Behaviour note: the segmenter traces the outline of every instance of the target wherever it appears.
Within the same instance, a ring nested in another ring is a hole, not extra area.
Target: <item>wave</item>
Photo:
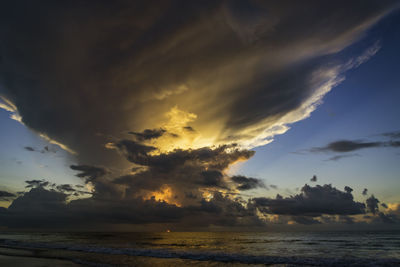
[[[231,253],[208,252],[204,251],[200,252],[186,251],[176,251],[164,249],[119,248],[93,246],[89,246],[54,243],[24,242],[14,240],[0,239],[0,246],[7,248],[34,249],[56,249],[80,252],[93,253],[109,255],[144,256],[158,258],[174,258],[191,260],[230,263],[257,264],[263,264],[267,265],[274,264],[287,264],[297,266],[383,266],[400,266],[400,259],[392,258],[361,258],[307,257],[285,256],[274,256],[250,255]]]

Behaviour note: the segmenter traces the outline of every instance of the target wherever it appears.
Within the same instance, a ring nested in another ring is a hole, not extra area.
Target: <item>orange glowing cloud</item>
[[[148,200],[153,198],[157,201],[165,202],[169,204],[173,204],[179,207],[181,207],[181,205],[177,200],[175,197],[175,195],[172,188],[168,185],[164,185],[158,190],[149,192],[143,196],[144,201],[145,200]]]

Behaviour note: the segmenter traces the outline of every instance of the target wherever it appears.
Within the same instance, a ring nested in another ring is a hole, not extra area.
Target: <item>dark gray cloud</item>
[[[242,191],[246,190],[255,189],[260,187],[262,188],[266,188],[265,184],[259,179],[248,177],[243,176],[239,175],[240,176],[235,176],[231,177],[231,180],[237,184],[238,184],[236,188],[237,189]]]
[[[117,143],[115,145],[126,157],[128,160],[134,163],[141,165],[145,165],[148,160],[148,153],[153,151],[157,149],[154,147],[142,144],[135,141],[124,139],[126,140],[121,140]]]
[[[396,131],[392,132],[387,132],[382,134],[382,136],[383,136],[393,139],[400,139],[400,131]]]
[[[375,221],[384,223],[391,224],[400,223],[400,205],[397,205],[397,206],[391,209],[384,213],[385,212],[377,212],[377,210],[376,208],[377,215],[374,219]],[[385,203],[381,203],[381,206],[385,208],[386,209],[388,208],[386,204]]]
[[[12,193],[5,191],[1,191],[0,189],[0,200],[5,200],[7,201],[16,197],[16,195]]]
[[[351,187],[347,186],[345,186],[344,189],[344,191],[350,194],[352,193],[353,189]]]
[[[384,146],[382,142],[369,142],[357,141],[343,140],[339,140],[341,141],[336,141],[328,144],[327,146],[323,147],[317,147],[310,150],[313,152],[349,152],[365,148],[371,148]]]
[[[202,184],[206,186],[217,187],[223,186],[222,185],[223,183],[222,178],[223,180],[223,176],[221,172],[217,170],[205,170],[207,171],[202,171],[201,174],[204,178],[203,182],[202,180],[201,183]]]
[[[0,191],[0,198],[9,197],[15,197],[15,194],[7,192],[8,191]]]
[[[190,126],[186,126],[182,128],[185,130],[191,132],[195,132],[194,128]]]
[[[42,187],[38,187],[31,190],[15,200],[8,209],[6,214],[0,214],[2,218],[2,224],[14,227],[43,227],[47,228],[62,227],[75,227],[76,225],[85,224],[85,220],[94,220],[88,223],[95,226],[101,223],[114,221],[115,222],[124,222],[128,218],[124,218],[129,212],[133,212],[130,218],[134,221],[136,215],[145,215],[135,213],[135,202],[131,200],[129,207],[127,203],[119,203],[100,201],[102,200],[95,201],[88,199],[73,200],[68,205],[66,202],[68,195],[54,190],[49,190]],[[157,214],[157,210],[149,209],[153,214]],[[147,217],[140,217],[144,220],[152,215],[147,215]]]
[[[96,180],[98,178],[104,176],[108,172],[105,168],[93,166],[85,165],[72,165],[69,167],[73,170],[81,172],[75,175],[81,178],[85,178],[87,182]]]
[[[324,147],[316,147],[309,150],[312,152],[336,152],[345,153],[367,148],[390,147],[396,148],[400,146],[400,141],[384,141],[386,142],[379,141],[371,142],[357,141],[345,140],[336,141],[331,143]],[[344,157],[348,157],[351,155],[339,155],[329,159],[330,160],[336,160],[340,159]]]
[[[337,155],[330,158],[325,161],[336,161],[340,160],[344,158],[347,158],[359,156],[358,154],[352,154],[348,155]]]
[[[142,141],[154,139],[161,137],[166,131],[167,130],[161,128],[159,129],[146,129],[142,132],[127,132],[130,134],[135,136],[138,141]]]
[[[76,185],[75,186],[70,184],[63,184],[59,185],[56,185],[52,186],[56,191],[61,192],[70,196],[72,195],[77,197],[81,196],[90,195],[93,193],[86,191],[82,190],[81,187],[80,187]]]
[[[149,153],[157,149],[154,147],[142,144],[129,140],[122,140],[116,143],[116,147],[124,154],[127,159],[133,163],[162,171],[170,171],[182,165],[197,164],[206,164],[208,168],[222,170],[226,168],[231,164],[238,160],[242,160],[249,159],[256,152],[248,150],[241,150],[232,146],[223,145],[215,148],[207,147],[186,150],[182,149],[177,149],[173,151],[156,155],[150,155]],[[234,149],[231,151],[227,150]]]
[[[292,221],[303,225],[326,224],[351,224],[356,223],[350,215],[363,214],[365,209],[364,204],[354,201],[351,192],[343,192],[329,185],[311,187],[306,185],[302,189],[301,194],[285,198],[279,195],[274,199],[268,198],[257,198],[247,201],[239,197],[234,198],[230,195],[214,191],[210,200],[187,191],[187,198],[194,200],[193,204],[178,206],[161,200],[157,200],[155,196],[145,199],[126,194],[111,198],[106,198],[100,194],[94,194],[88,198],[75,199],[67,200],[78,187],[70,185],[50,185],[46,187],[40,186],[32,188],[28,192],[24,192],[14,200],[8,209],[0,209],[0,225],[12,228],[34,228],[77,229],[76,227],[93,230],[102,225],[119,224],[145,225],[164,224],[172,223],[177,229],[192,229],[198,227],[218,226],[247,227],[265,227],[272,223],[259,218],[258,213],[279,215],[279,221],[273,222],[278,224]],[[385,213],[378,212],[373,216],[366,218],[376,223],[399,223],[396,211]]]
[[[75,196],[80,196],[89,194],[89,195],[93,193],[86,191],[82,189],[83,187],[82,185],[60,184],[58,185],[54,183],[50,183],[50,182],[43,179],[41,180],[28,180],[24,182],[28,185],[26,185],[26,188],[40,188],[65,194],[68,196],[74,195]],[[23,195],[27,192],[19,192],[18,195]]]
[[[135,164],[142,166],[142,169],[134,174],[124,175],[113,180],[113,184],[126,187],[125,194],[138,196],[143,194],[142,190],[152,191],[161,190],[167,185],[173,192],[176,196],[176,200],[180,203],[193,203],[193,199],[202,199],[202,190],[207,190],[224,189],[229,191],[233,189],[246,190],[257,187],[262,186],[262,182],[258,179],[243,177],[239,177],[233,178],[223,174],[223,171],[236,161],[249,159],[255,151],[243,150],[233,146],[206,147],[186,150],[178,149],[170,152],[155,154],[151,154],[156,148],[128,140],[121,140],[114,145],[125,155],[126,159]],[[228,180],[234,184],[232,189],[232,187]]]
[[[366,205],[368,210],[369,211],[374,214],[375,214],[379,211],[379,207],[378,204],[380,201],[378,199],[373,196],[375,195],[371,195],[366,201]]]
[[[59,191],[71,192],[76,190],[69,184],[61,184],[63,185],[58,185],[57,188]]]
[[[56,189],[47,189],[43,187],[36,187],[14,200],[8,209],[0,210],[0,225],[16,228],[62,228],[66,229],[78,227],[96,227],[102,224],[140,224],[173,223],[177,225],[195,227],[206,227],[210,225],[233,226],[263,225],[262,221],[255,215],[255,210],[244,206],[237,200],[233,200],[217,192],[211,200],[201,199],[198,204],[181,207],[161,201],[157,201],[154,197],[147,200],[140,198],[103,199],[96,195],[90,198],[73,200],[66,202],[69,195]]]
[[[362,192],[362,195],[366,196],[368,193],[368,189],[366,188],[364,188]]]
[[[306,185],[301,189],[301,193],[293,196],[284,198],[278,195],[275,199],[271,198],[254,198],[253,201],[256,206],[259,207],[262,212],[272,214],[288,215],[297,216],[305,216],[316,217],[324,214],[337,215],[352,215],[365,213],[365,205],[362,203],[354,201],[351,190],[341,191],[327,184],[322,186],[318,185],[313,187]]]
[[[389,214],[391,213],[386,214],[382,212],[379,212],[378,215],[379,220],[384,223],[389,224],[394,224],[399,222],[398,216],[395,214]]]
[[[45,187],[51,184],[48,181],[44,180],[28,180],[24,182],[27,184],[26,187],[26,188],[30,188]]]
[[[46,153],[56,153],[57,151],[57,149],[55,145],[46,145],[48,146],[44,146],[43,149],[37,149],[33,147],[29,146],[25,146],[24,148],[26,151],[33,152],[39,152],[43,154]]]

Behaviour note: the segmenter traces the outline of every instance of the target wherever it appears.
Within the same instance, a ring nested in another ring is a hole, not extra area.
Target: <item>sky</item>
[[[189,230],[230,229],[318,229],[400,228],[400,165],[399,78],[400,56],[399,4],[395,1],[305,1],[121,1],[19,1],[1,4],[0,83],[0,228],[11,228],[138,230],[159,229]]]

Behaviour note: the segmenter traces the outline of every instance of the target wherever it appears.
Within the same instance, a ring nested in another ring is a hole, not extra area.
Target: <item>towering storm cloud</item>
[[[2,216],[13,215],[10,225],[23,214],[24,206],[39,210],[44,217],[54,213],[54,221],[76,216],[81,219],[96,218],[105,223],[151,223],[179,221],[183,218],[198,223],[221,225],[260,224],[259,212],[291,216],[295,222],[309,224],[318,222],[314,217],[326,214],[344,216],[364,213],[364,204],[355,202],[350,191],[343,192],[330,186],[303,187],[302,194],[283,199],[255,198],[251,201],[244,200],[242,192],[265,191],[274,188],[257,178],[229,174],[229,168],[237,162],[247,160],[254,155],[252,148],[271,142],[276,134],[284,134],[292,123],[305,119],[317,108],[325,94],[344,80],[345,72],[367,61],[380,49],[379,41],[368,43],[352,58],[345,57],[344,50],[361,39],[372,26],[397,7],[396,1],[309,1],[307,5],[300,1],[193,1],[175,0],[126,1],[2,1],[0,8],[0,107],[10,112],[11,116],[52,144],[41,149],[25,145],[25,152],[57,153],[56,145],[69,152],[76,161],[71,167],[87,188],[78,188],[68,184],[56,185],[43,180],[27,180],[28,192],[19,196]],[[342,140],[317,150],[347,152],[363,148],[381,146],[381,143],[360,143]],[[332,202],[338,203],[330,210],[325,208]],[[324,197],[326,202],[317,202],[319,196]],[[42,218],[38,215],[36,223],[40,225]],[[348,208],[340,211],[341,204]],[[157,215],[147,215],[147,210]]]
[[[269,142],[274,135],[285,132],[288,124],[305,118],[313,111],[325,93],[342,80],[343,72],[362,63],[380,48],[375,44],[365,54],[348,62],[334,60],[335,55],[362,37],[366,30],[394,7],[393,1],[368,1],[349,3],[345,1],[323,3],[315,0],[309,9],[298,1],[202,1],[198,3],[190,1],[63,1],[9,1],[1,4],[0,87],[4,107],[18,114],[24,124],[45,137],[60,143],[70,150],[76,152],[81,162],[91,164],[105,164],[115,161],[115,153],[103,149],[109,139],[130,131],[134,134],[145,129],[161,129],[160,131],[135,137],[144,139],[152,134],[157,137],[162,135],[158,145],[166,150],[237,142],[246,148]],[[163,130],[170,131],[169,135],[163,134]],[[357,17],[351,12],[357,9]]]

